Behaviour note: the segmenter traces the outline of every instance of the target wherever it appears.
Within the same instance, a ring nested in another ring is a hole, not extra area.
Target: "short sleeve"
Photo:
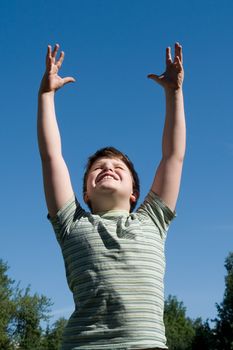
[[[158,228],[162,236],[166,233],[173,218],[176,217],[176,213],[171,210],[161,199],[159,196],[152,191],[150,191],[141,205],[137,210],[137,213],[143,217],[149,217]]]
[[[83,216],[85,212],[81,207],[75,196],[74,196],[69,200],[64,204],[64,205],[57,213],[54,217],[51,217],[48,213],[47,217],[51,223],[52,225],[58,241],[59,241],[60,245],[64,240],[70,233],[75,223],[78,220]]]

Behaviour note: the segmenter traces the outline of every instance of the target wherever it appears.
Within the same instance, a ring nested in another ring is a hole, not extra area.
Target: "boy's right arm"
[[[57,212],[73,195],[73,191],[68,169],[62,155],[62,151],[60,134],[56,118],[54,100],[55,92],[66,84],[75,81],[72,77],[61,78],[58,73],[64,58],[64,54],[62,51],[59,58],[56,62],[56,57],[59,47],[57,44],[52,52],[51,46],[48,47],[46,59],[46,70],[42,80],[38,96],[38,120],[37,125],[39,149],[42,163],[43,177],[45,194],[48,210],[51,217],[55,216]]]

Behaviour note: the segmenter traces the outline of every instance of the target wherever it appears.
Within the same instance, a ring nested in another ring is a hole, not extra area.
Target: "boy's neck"
[[[124,211],[129,213],[130,211],[130,205],[127,201],[127,204],[125,201],[116,203],[110,202],[107,201],[105,197],[102,201],[100,198],[97,203],[93,202],[92,201],[91,207],[92,205],[92,213],[95,214],[103,213],[111,211]]]
[[[129,211],[120,209],[121,210],[110,210],[102,212],[93,213],[93,215],[97,215],[105,218],[106,217],[114,217],[125,216],[129,216]]]
[[[116,211],[128,212],[129,214],[129,209],[121,207],[110,207],[108,208],[94,208],[92,209],[92,213],[97,215],[112,211],[118,212]]]

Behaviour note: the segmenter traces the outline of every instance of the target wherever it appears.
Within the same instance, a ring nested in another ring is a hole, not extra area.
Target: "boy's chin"
[[[103,183],[103,184],[100,185],[102,186],[98,186],[97,190],[99,193],[102,192],[116,192],[117,190],[116,186],[114,186],[114,184]]]

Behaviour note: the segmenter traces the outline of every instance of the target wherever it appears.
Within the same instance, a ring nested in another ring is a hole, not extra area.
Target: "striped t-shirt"
[[[164,297],[164,272],[165,268],[164,247],[168,226],[175,215],[161,200],[156,194],[150,192],[143,203],[136,212],[130,214],[125,211],[110,211],[97,215],[92,214],[82,209],[75,197],[71,198],[58,212],[54,218],[50,218],[63,254],[68,284],[73,294],[75,310],[71,316],[65,329],[63,337],[62,350],[121,350],[155,348],[167,349],[163,319]]]

